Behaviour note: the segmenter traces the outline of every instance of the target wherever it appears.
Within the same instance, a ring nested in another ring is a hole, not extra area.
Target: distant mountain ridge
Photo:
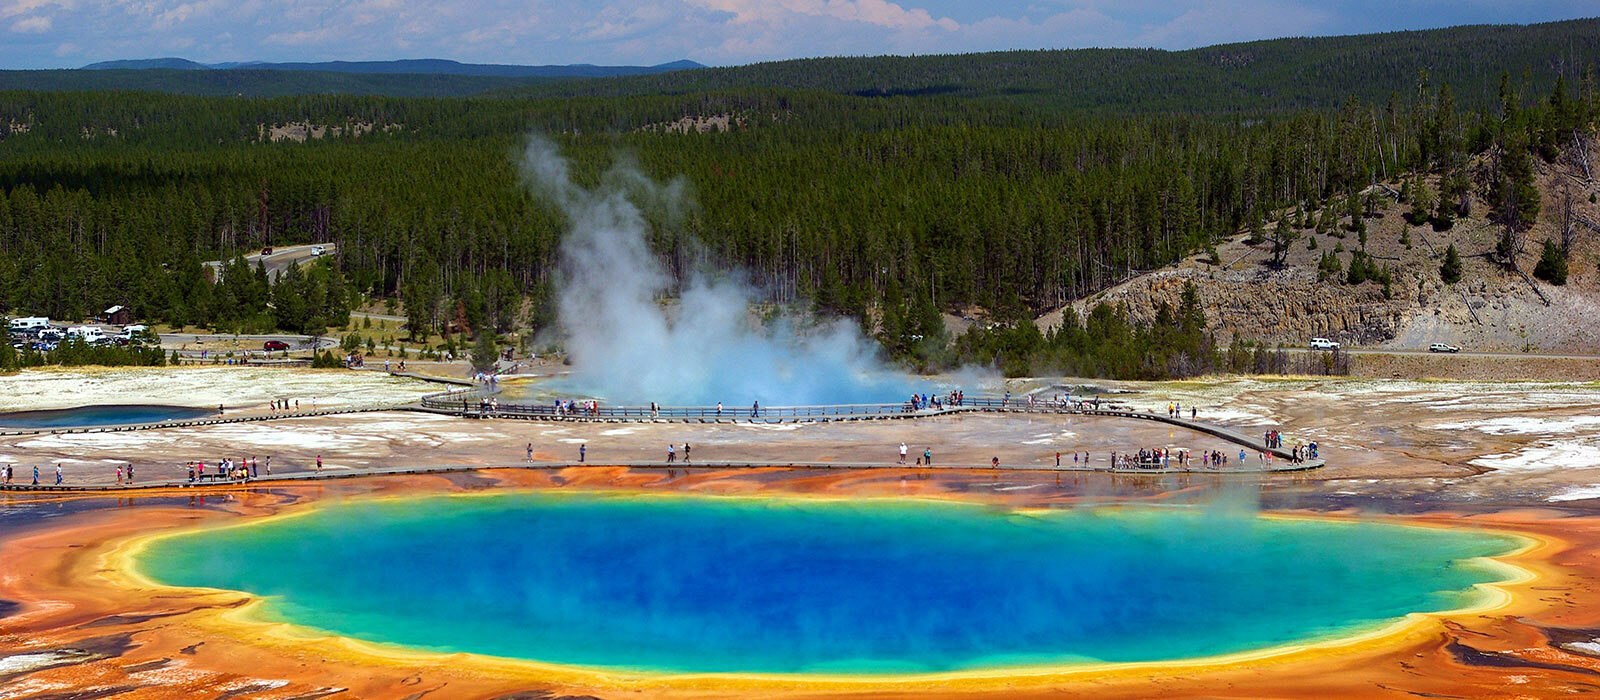
[[[587,64],[548,65],[474,64],[444,59],[410,59],[379,61],[278,62],[237,62],[206,64],[182,58],[166,57],[160,58],[103,61],[83,66],[82,70],[144,70],[151,69],[208,71],[218,70],[280,71],[391,75],[447,75],[516,78],[589,78],[652,74],[681,70],[704,68],[702,64],[687,59],[649,66],[607,66]]]

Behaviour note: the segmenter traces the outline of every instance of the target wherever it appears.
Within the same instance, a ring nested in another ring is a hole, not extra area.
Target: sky
[[[955,53],[1015,49],[1106,47],[1150,47],[1177,49],[1264,38],[1351,34],[1481,23],[1530,23],[1600,15],[1598,0],[520,0],[29,0],[0,0],[0,69],[76,67],[100,60],[178,56],[203,62],[365,60],[444,58],[477,63],[650,65],[684,58],[720,66],[814,56]]]

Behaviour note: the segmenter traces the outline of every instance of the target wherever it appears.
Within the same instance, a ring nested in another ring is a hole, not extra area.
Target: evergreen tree
[[[1536,278],[1544,280],[1554,285],[1560,286],[1566,284],[1568,273],[1568,258],[1552,240],[1545,240],[1540,260],[1536,265],[1533,274]]]
[[[1454,284],[1460,281],[1462,274],[1462,267],[1461,260],[1455,245],[1451,243],[1447,248],[1444,259],[1440,269],[1440,275],[1443,282],[1447,284]]]
[[[469,361],[476,372],[487,372],[493,369],[498,361],[499,351],[496,345],[494,334],[487,329],[482,329],[478,333],[473,347],[470,352]]]
[[[1434,214],[1435,209],[1438,203],[1438,199],[1432,189],[1424,182],[1419,179],[1416,186],[1411,190],[1411,208],[1406,217],[1412,225],[1421,225],[1429,220]]]

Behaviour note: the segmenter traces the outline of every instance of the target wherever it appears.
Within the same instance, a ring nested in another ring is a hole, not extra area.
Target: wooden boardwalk
[[[1000,464],[997,468],[986,464],[944,464],[925,466],[887,462],[821,462],[717,460],[669,463],[664,461],[529,462],[495,464],[442,464],[363,468],[331,468],[320,471],[298,471],[266,475],[245,480],[188,481],[184,479],[150,479],[129,485],[101,482],[32,485],[28,483],[0,484],[0,492],[64,493],[69,492],[123,492],[172,488],[197,489],[231,488],[383,476],[441,474],[500,469],[559,471],[571,469],[624,467],[634,469],[756,470],[777,469],[810,470],[894,470],[1002,473],[1094,473],[1124,475],[1171,475],[1176,474],[1225,475],[1256,475],[1305,471],[1323,466],[1320,460],[1301,463],[1277,462],[1262,464],[1256,468],[1146,467],[1117,468],[1071,465]]]
[[[1118,408],[1091,408],[1088,403],[1066,404],[989,397],[967,398],[962,405],[913,410],[906,404],[885,404],[773,407],[754,412],[700,407],[606,407],[595,413],[558,414],[548,405],[501,404],[497,411],[479,407],[492,394],[467,382],[467,387],[433,395],[417,403],[292,412],[119,426],[45,429],[0,433],[4,435],[110,432],[200,426],[382,411],[407,410],[479,419],[513,419],[554,422],[611,423],[751,424],[877,420],[913,420],[971,413],[1090,416],[1159,422],[1219,438],[1274,459],[1251,467],[1241,465],[1221,469],[1173,465],[1145,465],[1121,468],[1082,466],[999,465],[999,471],[1089,472],[1124,474],[1263,474],[1312,470],[1326,465],[1322,458],[1294,462],[1292,450],[1266,447],[1264,443],[1234,429],[1163,414]],[[243,481],[190,482],[182,479],[155,480],[132,485],[92,482],[57,485],[24,483],[0,484],[0,491],[116,491],[157,488],[203,488],[390,475],[445,473],[497,468],[556,470],[589,467],[751,469],[850,469],[919,468],[912,465],[874,462],[762,462],[737,460],[692,463],[655,461],[606,462],[529,462],[489,465],[449,464],[287,472]],[[988,464],[951,464],[920,469],[996,470]]]

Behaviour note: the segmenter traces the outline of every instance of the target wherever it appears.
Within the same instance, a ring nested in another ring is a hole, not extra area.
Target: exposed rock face
[[[1249,244],[1243,235],[1217,245],[1220,266],[1195,257],[1139,277],[1072,304],[1081,317],[1100,302],[1122,303],[1138,321],[1153,321],[1162,302],[1177,308],[1186,282],[1194,282],[1212,330],[1224,345],[1235,338],[1303,346],[1311,337],[1328,337],[1350,345],[1420,350],[1432,343],[1448,343],[1471,351],[1600,355],[1600,222],[1600,194],[1600,183],[1587,174],[1600,171],[1600,163],[1581,168],[1582,155],[1575,149],[1553,163],[1540,163],[1538,182],[1542,196],[1539,218],[1523,236],[1525,247],[1515,264],[1524,273],[1533,271],[1544,242],[1570,240],[1568,284],[1558,287],[1515,271],[1494,255],[1502,227],[1486,218],[1492,207],[1476,198],[1469,202],[1471,213],[1444,230],[1411,223],[1402,215],[1411,207],[1393,201],[1400,184],[1377,188],[1387,194],[1380,212],[1361,221],[1368,233],[1364,240],[1349,217],[1340,217],[1337,227],[1321,232],[1297,227],[1281,269],[1272,266],[1270,243]],[[1346,284],[1346,273],[1357,250],[1364,250],[1376,267],[1388,270],[1392,280],[1387,295],[1381,283]],[[1445,285],[1439,267],[1452,244],[1461,258],[1462,281]],[[1325,255],[1340,262],[1338,272],[1318,279],[1319,262]],[[1037,319],[1043,329],[1060,324],[1060,312]],[[1436,175],[1426,180],[1437,190]]]
[[[1099,302],[1122,303],[1134,318],[1146,323],[1155,319],[1160,304],[1165,303],[1176,310],[1186,283],[1194,283],[1210,324],[1224,345],[1235,337],[1277,343],[1301,344],[1311,337],[1326,337],[1367,346],[1393,339],[1414,308],[1414,301],[1401,298],[1385,299],[1381,284],[1370,282],[1354,286],[1318,283],[1314,277],[1300,270],[1268,271],[1226,271],[1210,272],[1197,267],[1180,267],[1148,275],[1076,304],[1080,317]],[[1396,280],[1396,289],[1404,283]]]

